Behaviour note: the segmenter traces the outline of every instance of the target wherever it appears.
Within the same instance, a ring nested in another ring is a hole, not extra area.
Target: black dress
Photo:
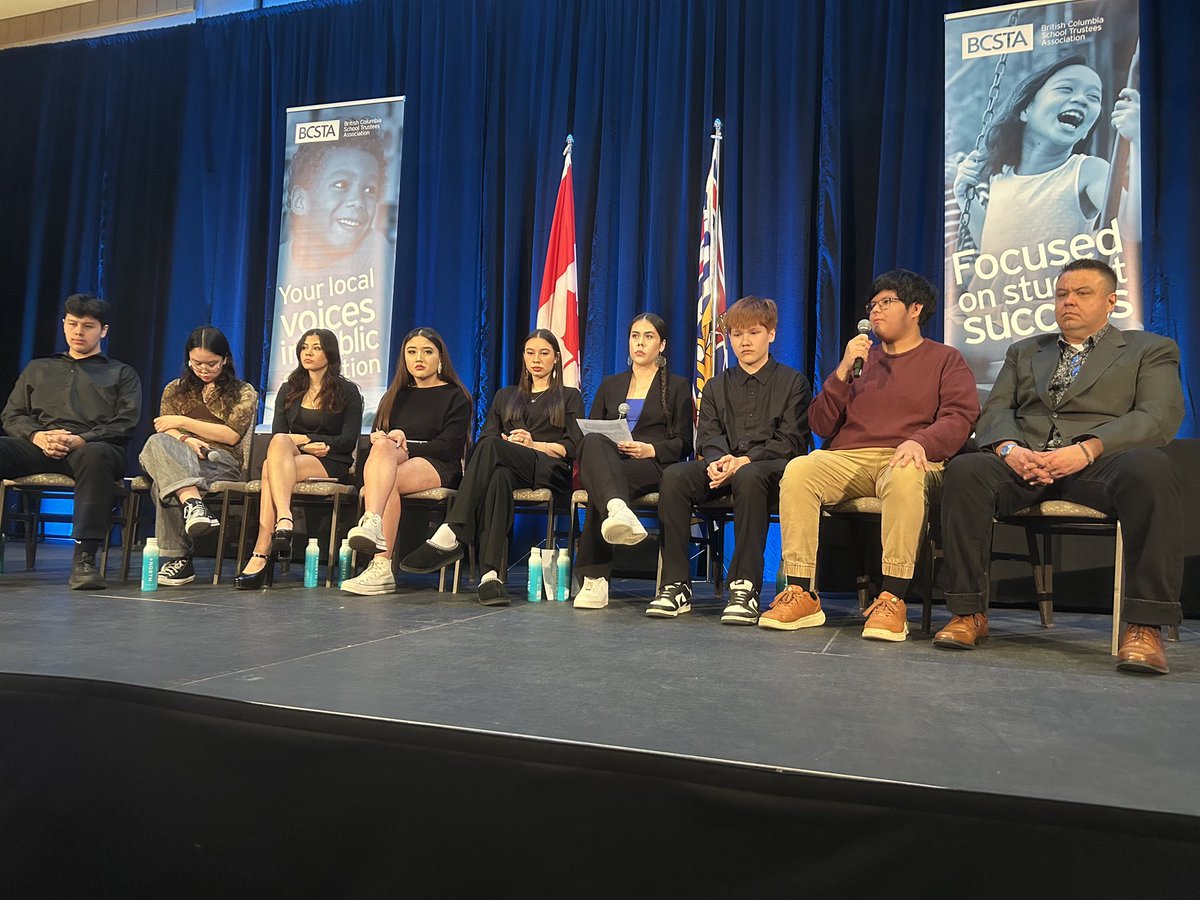
[[[446,384],[427,388],[414,388],[400,391],[396,397],[389,415],[377,418],[376,422],[387,421],[387,430],[401,429],[409,441],[409,457],[426,459],[438,473],[442,487],[456,488],[461,481],[471,412],[471,401],[457,385]]]
[[[346,401],[342,411],[335,413],[304,407],[298,402],[287,405],[282,401],[276,404],[271,433],[306,434],[312,442],[326,443],[329,447],[328,455],[319,459],[328,475],[343,483],[351,483],[349,472],[362,427],[363,401],[359,389],[353,382],[345,381]]]

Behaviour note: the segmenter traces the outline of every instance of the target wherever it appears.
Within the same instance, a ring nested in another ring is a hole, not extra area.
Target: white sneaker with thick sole
[[[585,577],[581,588],[573,602],[574,608],[589,609],[600,609],[608,606],[608,580],[604,578],[597,578]]]
[[[368,512],[364,514],[357,525],[348,531],[348,541],[351,548],[357,552],[374,554],[387,551],[387,545],[382,533],[382,520],[380,515]]]
[[[366,596],[387,594],[395,591],[396,584],[392,569],[392,560],[383,558],[375,558],[361,574],[342,583],[341,590],[353,594]]]
[[[601,535],[607,543],[617,545],[636,545],[647,537],[647,531],[627,505],[623,505],[614,513],[609,514],[601,524]]]

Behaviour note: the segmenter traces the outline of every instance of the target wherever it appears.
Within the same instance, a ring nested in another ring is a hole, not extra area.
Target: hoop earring
[[[632,367],[634,361],[631,355],[627,355],[627,365],[631,367]]]

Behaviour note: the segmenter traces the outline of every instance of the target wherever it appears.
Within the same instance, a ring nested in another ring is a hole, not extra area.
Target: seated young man
[[[928,490],[939,486],[945,462],[965,444],[980,412],[974,376],[959,351],[922,336],[921,328],[934,314],[937,290],[926,279],[908,270],[894,270],[875,278],[866,311],[879,344],[873,346],[868,335],[858,335],[847,344],[844,356],[807,411],[814,432],[826,440],[825,448],[789,462],[780,485],[780,519],[787,586],[758,621],[761,627],[788,631],[820,625],[826,620],[818,598],[811,590],[817,556],[821,508],[857,498],[878,496],[882,501],[882,590],[868,611],[863,638],[903,642],[908,632],[904,598],[914,571],[928,508]]]
[[[787,460],[805,452],[809,441],[807,414],[812,389],[803,374],[770,358],[769,349],[775,338],[778,316],[776,304],[770,299],[749,296],[734,303],[721,322],[739,364],[706,382],[700,405],[696,446],[700,458],[666,467],[661,480],[659,514],[661,526],[662,588],[647,610],[651,617],[673,618],[690,610],[688,542],[693,505],[732,495],[735,547],[729,570],[729,600],[720,620],[726,624],[754,625],[758,619],[764,551],[772,507]]]
[[[47,472],[69,475],[76,481],[73,512],[74,558],[68,584],[71,589],[92,590],[106,587],[96,565],[96,556],[107,534],[113,507],[115,482],[123,478],[126,468],[125,447],[139,421],[142,395],[139,377],[131,367],[102,354],[101,342],[108,332],[109,304],[89,294],[74,294],[66,299],[63,327],[67,345],[66,352],[31,361],[20,375],[0,416],[7,437],[0,437],[0,477],[11,478]]]

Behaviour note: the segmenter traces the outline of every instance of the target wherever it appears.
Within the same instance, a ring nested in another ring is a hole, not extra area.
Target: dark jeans
[[[1031,486],[1020,479],[1003,460],[992,453],[972,453],[954,458],[947,467],[942,492],[941,516],[945,559],[941,577],[948,609],[957,616],[985,612],[991,552],[993,517],[1003,517],[1042,500],[1060,499],[1079,503],[1118,517],[1122,525],[1125,544],[1126,587],[1123,613],[1125,621],[1148,625],[1169,625],[1181,622],[1180,596],[1183,572],[1182,507],[1178,474],[1166,455],[1157,448],[1141,448],[1104,454],[1092,465],[1049,486]]]
[[[688,559],[688,541],[693,506],[713,499],[732,495],[735,550],[728,571],[728,581],[749,580],[757,589],[761,585],[764,552],[772,508],[777,503],[779,483],[788,460],[775,460],[752,462],[742,467],[721,487],[710,490],[705,461],[698,460],[671,465],[663,473],[660,490],[659,514],[662,537],[662,580],[664,584],[690,582]]]
[[[579,450],[579,474],[582,488],[587,491],[589,500],[574,569],[583,577],[608,577],[612,567],[612,548],[601,536],[600,527],[607,514],[607,505],[610,500],[619,499],[629,503],[632,498],[654,491],[658,487],[662,470],[655,459],[632,459],[621,457],[614,442],[600,435],[590,434],[584,437]]]
[[[503,578],[506,568],[505,549],[514,518],[513,491],[520,488],[549,488],[561,494],[570,489],[571,464],[564,460],[554,460],[531,448],[510,443],[497,436],[489,435],[482,438],[475,447],[447,517],[446,522],[460,541],[467,542],[478,538],[480,571],[496,570]]]
[[[76,482],[73,506],[73,538],[78,541],[87,540],[103,541],[108,533],[115,496],[115,483],[124,477],[126,462],[124,448],[102,442],[89,442],[58,460],[48,456],[28,439],[0,436],[0,478],[13,478],[42,473],[53,473],[71,476]]]

